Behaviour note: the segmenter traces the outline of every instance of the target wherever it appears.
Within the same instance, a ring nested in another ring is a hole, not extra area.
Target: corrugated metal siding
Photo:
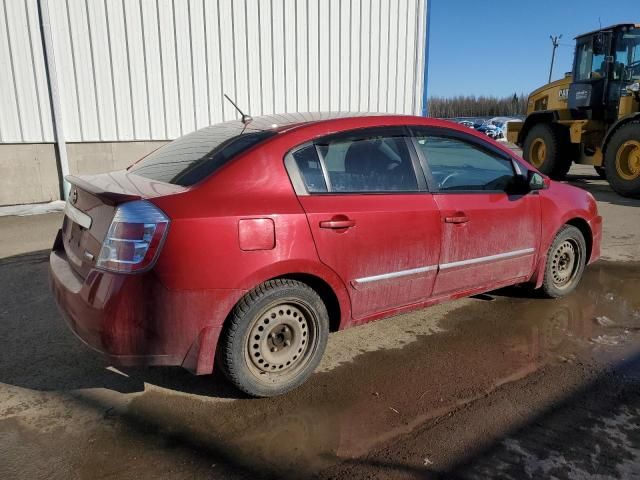
[[[115,141],[172,139],[201,127],[237,117],[237,113],[223,97],[226,92],[253,115],[299,111],[383,111],[419,114],[421,109],[426,0],[48,0],[66,141]],[[3,0],[0,15],[0,142],[48,142],[54,140],[38,14],[38,0]]]
[[[53,134],[50,104],[44,57],[39,21],[37,0],[1,0],[0,11],[0,143],[22,142],[26,143],[53,142]]]

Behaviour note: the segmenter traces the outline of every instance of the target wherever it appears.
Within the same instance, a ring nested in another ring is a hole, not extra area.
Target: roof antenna
[[[247,124],[252,121],[252,117],[251,116],[244,113],[229,96],[225,93],[224,92],[224,96],[233,106],[241,115],[241,122],[246,125]]]

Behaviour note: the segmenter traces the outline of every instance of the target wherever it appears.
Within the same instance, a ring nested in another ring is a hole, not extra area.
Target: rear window
[[[179,138],[153,152],[129,169],[133,173],[157,181],[184,186],[190,186],[202,180],[213,173],[232,159],[276,134],[269,130],[263,131],[249,130],[239,122],[231,122],[207,127]]]

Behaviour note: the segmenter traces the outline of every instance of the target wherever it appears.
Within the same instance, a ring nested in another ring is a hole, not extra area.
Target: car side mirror
[[[535,191],[544,189],[546,184],[543,176],[537,172],[533,171],[528,171],[527,175],[528,185],[530,191]]]
[[[507,189],[507,193],[515,195],[523,195],[533,191],[543,190],[547,185],[543,176],[537,172],[531,171],[527,171],[527,174],[518,174],[513,177]]]
[[[528,194],[531,190],[528,177],[520,174],[516,174],[512,179],[507,189],[507,194],[520,195]]]

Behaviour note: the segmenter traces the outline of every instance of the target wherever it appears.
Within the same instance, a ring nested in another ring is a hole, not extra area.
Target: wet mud
[[[19,414],[0,416],[0,475],[7,478],[103,478],[191,478],[196,475],[205,478],[397,478],[401,476],[424,478],[455,472],[458,477],[483,478],[497,474],[513,479],[526,470],[510,471],[503,457],[517,454],[517,467],[544,475],[563,461],[551,457],[546,442],[501,433],[526,423],[531,415],[529,400],[540,395],[546,407],[558,403],[607,371],[616,378],[616,385],[633,384],[638,378],[616,371],[640,354],[640,265],[601,262],[588,268],[579,289],[569,297],[557,300],[542,299],[522,289],[513,288],[482,295],[451,311],[439,324],[440,334],[420,335],[402,348],[361,353],[354,361],[315,375],[300,389],[282,397],[256,400],[240,397],[218,377],[194,380],[192,390],[180,389],[187,374],[166,369],[124,371],[123,382],[147,382],[120,404],[102,391],[113,386],[96,384],[64,393],[70,426],[56,421],[51,429],[24,424]],[[639,428],[640,411],[619,408],[614,419],[600,425],[600,436],[622,442],[619,428]],[[634,472],[635,448],[640,439],[635,433],[622,438],[632,446],[607,455],[611,474]],[[34,386],[15,374],[0,381],[23,389]],[[479,424],[474,431],[478,416],[494,415],[496,432]],[[467,444],[478,446],[477,463],[471,464]],[[77,410],[90,412],[78,429]],[[543,419],[557,426],[571,416]],[[99,370],[98,363],[87,367],[86,375]],[[429,308],[418,314],[428,322]],[[459,435],[460,441],[444,440],[449,435]],[[504,442],[487,450],[497,438]],[[495,410],[506,402],[510,409]],[[376,329],[376,324],[358,328]],[[55,391],[55,382],[46,385]]]

